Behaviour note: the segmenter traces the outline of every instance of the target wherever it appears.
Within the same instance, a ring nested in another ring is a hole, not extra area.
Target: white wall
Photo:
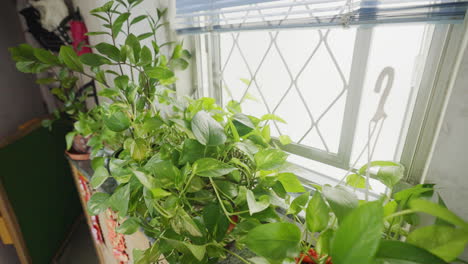
[[[10,1],[3,1],[0,10],[0,106],[0,138],[8,136],[15,132],[18,126],[27,121],[33,118],[40,117],[46,113],[39,87],[35,84],[33,75],[19,72],[15,67],[15,63],[11,58],[8,48],[25,42],[25,38],[16,9],[15,2]]]
[[[175,1],[167,0],[145,0],[132,11],[132,18],[144,14],[150,15],[156,18],[157,8],[163,9],[169,7],[167,19],[173,21],[172,17],[175,16]],[[73,0],[74,6],[79,8],[85,22],[89,31],[102,31],[102,23],[100,19],[89,14],[89,11],[106,3],[109,0]],[[178,96],[182,96],[188,94],[192,91],[192,77],[191,73],[193,65],[183,72],[175,72],[178,79],[177,83],[176,83]],[[157,40],[159,45],[167,41],[179,41],[183,40],[175,35],[174,24],[169,24],[171,25],[159,29],[157,33]],[[147,21],[142,21],[132,28],[132,33],[138,36],[140,34],[147,32],[148,26]],[[111,42],[110,36],[104,35],[100,35],[96,36],[90,36],[90,44],[95,45],[101,42]],[[125,41],[125,36],[122,33],[117,40],[117,47]],[[151,48],[151,38],[143,41],[143,44]],[[170,56],[172,54],[168,54],[168,46],[167,46],[161,50],[166,56]],[[184,39],[184,47],[190,47],[190,39]],[[112,84],[109,78],[113,78],[113,75],[108,75],[108,82]],[[191,50],[192,54],[196,53],[192,50]],[[117,69],[112,70],[117,71]]]
[[[464,54],[463,59],[453,91],[449,101],[448,109],[443,120],[442,128],[438,137],[434,154],[430,164],[426,181],[428,183],[436,183],[440,192],[448,207],[468,222],[468,122],[468,49]],[[468,260],[468,250],[465,250],[464,259]]]

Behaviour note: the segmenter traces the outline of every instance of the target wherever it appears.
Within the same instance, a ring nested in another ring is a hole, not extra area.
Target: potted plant
[[[68,46],[61,47],[60,53],[57,55],[47,50],[40,48],[35,48],[26,44],[22,44],[18,46],[10,48],[10,52],[16,64],[18,70],[25,73],[47,73],[53,75],[52,77],[38,79],[36,83],[43,84],[50,84],[54,86],[50,91],[61,104],[59,108],[55,110],[53,116],[49,119],[42,121],[42,125],[51,129],[54,121],[64,116],[66,120],[80,121],[78,120],[84,118],[83,114],[87,111],[85,100],[89,97],[92,92],[91,86],[78,89],[77,85],[78,81],[77,73],[85,74],[82,65],[77,63],[78,57],[72,48]],[[88,139],[83,135],[79,135],[75,133],[73,157],[82,159],[89,155],[86,144]],[[66,140],[70,143],[70,138]]]

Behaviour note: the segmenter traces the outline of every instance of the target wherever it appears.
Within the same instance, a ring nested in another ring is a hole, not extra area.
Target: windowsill
[[[288,165],[281,170],[285,172],[290,172],[296,174],[299,178],[308,191],[314,191],[317,189],[313,186],[315,185],[325,186],[326,184],[334,186],[338,184],[340,180],[335,177],[329,176],[310,169],[292,162],[288,162]],[[382,192],[375,191],[382,189],[373,187],[369,194],[370,197],[376,199],[385,192],[385,188]],[[355,194],[362,200],[365,196],[365,190],[359,189],[355,189]],[[375,183],[371,185],[376,185]]]

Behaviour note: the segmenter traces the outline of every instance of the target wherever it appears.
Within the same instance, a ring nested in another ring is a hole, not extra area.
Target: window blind
[[[312,27],[350,26],[368,24],[405,23],[420,22],[443,23],[456,23],[463,20],[468,6],[468,1],[444,0],[430,1],[416,0],[278,0],[176,0],[176,26],[178,34],[199,34],[209,32],[218,32],[291,28]]]

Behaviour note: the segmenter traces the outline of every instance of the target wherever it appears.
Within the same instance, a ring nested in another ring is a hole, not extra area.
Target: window
[[[424,153],[416,153],[414,142],[419,142],[422,134],[422,119],[427,111],[441,65],[453,30],[451,25],[424,23],[413,23],[372,26],[336,27],[319,28],[310,26],[305,28],[222,31],[216,34],[195,35],[198,54],[199,95],[215,97],[219,103],[225,105],[231,100],[241,101],[244,112],[257,116],[272,112],[281,117],[288,123],[274,122],[270,123],[272,135],[277,137],[284,134],[291,137],[292,143],[283,148],[291,153],[290,161],[312,170],[330,180],[337,180],[344,176],[348,169],[361,166],[367,162],[367,143],[369,136],[369,122],[375,113],[390,77],[384,78],[379,91],[375,92],[377,79],[384,70],[393,76],[393,84],[384,106],[387,115],[384,121],[372,128],[372,160],[396,160],[413,167],[416,154],[424,157]],[[265,18],[256,4],[242,16],[236,16],[237,23],[253,23]],[[228,20],[229,13],[217,16],[221,20]],[[249,17],[245,19],[239,21],[239,17]]]

